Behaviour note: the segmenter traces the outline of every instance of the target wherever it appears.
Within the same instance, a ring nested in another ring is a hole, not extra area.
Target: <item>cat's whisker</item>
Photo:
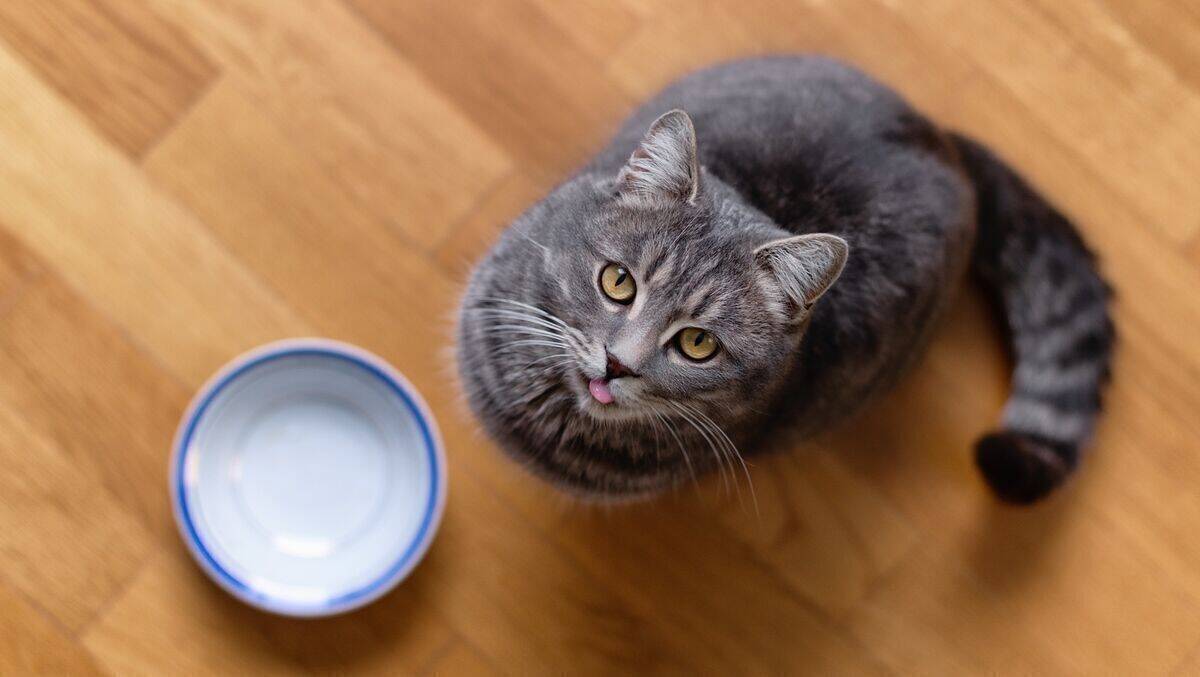
[[[549,372],[554,370],[562,366],[572,364],[576,361],[573,357],[569,357],[560,361],[543,367],[543,371]]]
[[[516,348],[538,346],[561,348],[570,349],[570,345],[564,341],[555,341],[547,339],[542,339],[524,339],[506,343],[501,347],[500,352],[505,353],[512,352]]]
[[[503,348],[508,348],[526,346],[552,346],[560,348],[571,348],[570,343],[556,338],[546,338],[538,336],[533,338],[519,338],[515,341],[509,341],[504,343]]]
[[[554,324],[540,317],[535,316],[525,311],[517,310],[483,308],[485,309],[474,309],[477,314],[502,324],[514,322],[522,322],[532,324],[530,328],[554,333],[561,337],[579,344],[585,341],[578,331],[560,324]]]
[[[742,465],[756,514],[760,516],[756,495],[748,470],[741,456],[736,447],[722,429],[705,414],[694,407],[683,403],[676,403],[677,406],[693,415],[708,432],[715,438],[732,473],[733,469],[733,461],[735,457]],[[739,504],[744,511],[745,507],[740,489],[740,484],[735,477],[734,484]]]
[[[744,511],[745,507],[740,489],[740,481],[734,466],[735,459],[740,462],[741,458],[736,448],[732,447],[732,443],[726,441],[724,433],[708,417],[704,416],[700,419],[714,436],[718,436],[718,443],[722,449],[733,476],[739,503]],[[749,480],[747,471],[746,475],[750,493],[757,511],[757,503],[752,484]],[[694,415],[703,416],[694,411]]]
[[[652,415],[662,422],[667,431],[674,439],[679,448],[683,458],[693,485],[699,490],[699,485],[695,471],[689,455],[685,447],[669,421],[665,416],[657,411],[651,410]]]
[[[688,409],[694,414],[707,422],[711,429],[723,438],[725,446],[732,455],[740,464],[750,492],[756,515],[761,518],[754,486],[752,478],[744,458],[728,435],[711,418],[695,407],[684,403],[678,403]]]
[[[497,318],[503,318],[507,320],[519,320],[527,322],[555,331],[565,332],[564,326],[560,324],[556,324],[545,319],[525,311],[520,311],[502,308],[473,308],[471,311],[479,315]]]
[[[553,314],[543,309],[533,305],[512,299],[493,297],[485,297],[482,301],[489,302],[504,303],[523,308],[534,312],[542,316],[551,321],[561,325],[564,329],[572,329],[567,323]]]
[[[497,325],[488,325],[484,327],[483,333],[498,334],[525,334],[538,336],[542,336],[555,339],[568,339],[561,332],[557,333],[542,329],[538,329],[522,325],[514,325],[501,324]]]
[[[730,492],[730,483],[726,460],[722,454],[717,448],[716,442],[698,421],[685,410],[678,406],[678,403],[667,401],[666,403],[674,409],[678,415],[691,425],[701,436],[709,446],[710,450],[717,461],[719,470],[721,475],[726,492]]]
[[[734,492],[740,505],[744,508],[743,500],[740,487],[740,483],[733,467],[733,460],[725,446],[723,441],[711,427],[708,421],[702,418],[696,416],[694,411],[683,409],[691,415],[702,432],[711,438],[711,443],[718,451],[724,464],[728,471],[729,478],[733,486]]]
[[[512,226],[513,231],[520,235],[523,238],[530,243],[538,247],[543,255],[549,255],[550,251],[549,248],[537,241],[526,232],[520,228],[514,223]]]
[[[533,307],[524,305],[516,306],[507,303],[501,304],[492,300],[482,300],[468,309],[472,312],[517,313],[531,317],[536,317],[545,321],[552,322],[551,318],[557,318],[552,314],[548,314]]]
[[[723,448],[715,437],[710,435],[705,424],[697,419],[678,402],[668,402],[678,416],[685,419],[704,439],[708,443],[719,463],[726,489],[729,490],[729,478],[725,475],[728,465],[728,461]]]
[[[552,313],[536,305],[514,299],[498,297],[490,297],[483,300],[509,304],[527,309],[544,316],[562,322],[559,318]]]
[[[658,421],[651,417],[655,414],[651,411],[649,416],[645,420],[650,424],[651,430],[654,436],[655,446],[655,458],[661,461],[662,457],[662,447]]]
[[[574,361],[574,356],[568,352],[560,352],[554,353],[539,358],[531,362],[527,363],[526,367],[531,367],[535,365],[548,360],[564,358],[569,358]]]

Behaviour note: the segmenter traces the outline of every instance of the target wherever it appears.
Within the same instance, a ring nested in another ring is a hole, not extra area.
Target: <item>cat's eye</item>
[[[686,327],[679,332],[676,339],[677,347],[684,356],[695,361],[704,361],[715,355],[719,347],[717,340],[708,332],[702,329],[694,327]]]
[[[636,285],[632,275],[627,269],[617,263],[608,263],[601,272],[599,282],[601,289],[607,297],[618,303],[625,304],[631,303],[636,295]]]

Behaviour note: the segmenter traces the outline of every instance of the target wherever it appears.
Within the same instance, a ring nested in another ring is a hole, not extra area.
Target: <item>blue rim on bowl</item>
[[[329,339],[306,338],[277,341],[247,352],[226,365],[203,386],[192,400],[182,419],[174,440],[169,480],[173,510],[180,533],[193,557],[208,576],[229,593],[254,607],[284,615],[306,617],[328,616],[357,609],[383,596],[408,576],[425,555],[438,529],[445,508],[447,475],[443,444],[433,415],[412,384],[382,359],[358,347]],[[267,594],[232,573],[218,561],[197,530],[188,503],[189,487],[184,477],[190,444],[198,423],[215,397],[238,377],[259,366],[282,358],[306,355],[328,357],[342,360],[371,374],[390,389],[418,424],[430,467],[429,495],[416,533],[399,558],[385,573],[367,585],[315,604],[302,604]]]

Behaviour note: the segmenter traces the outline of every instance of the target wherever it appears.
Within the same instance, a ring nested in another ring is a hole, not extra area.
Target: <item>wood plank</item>
[[[495,3],[443,3],[433,0],[399,3],[376,0],[352,0],[351,4],[388,39],[392,46],[502,147],[524,170],[558,176],[580,163],[615,129],[616,120],[629,108],[628,97],[608,79],[601,64],[576,43],[569,32],[538,6],[524,0]]]
[[[170,12],[184,16],[203,46],[227,67],[250,108],[240,112],[247,117],[261,117],[287,139],[292,161],[301,162],[312,177],[337,194],[337,204],[358,218],[373,220],[393,228],[414,244],[428,246],[444,237],[446,227],[464,215],[479,194],[510,169],[509,157],[427,82],[416,69],[399,58],[383,39],[338,0],[323,0],[301,3],[266,3],[243,0],[208,4],[170,0],[156,0]],[[242,164],[275,160],[268,146],[242,157]],[[270,165],[252,168],[268,176],[277,172]],[[174,139],[171,154],[188,142]],[[161,164],[164,153],[150,164]]]
[[[1170,671],[1171,676],[1180,676],[1197,674],[1200,670],[1200,644],[1198,644],[1179,665]]]
[[[55,0],[44,2],[0,2],[0,37],[27,61],[41,77],[78,108],[102,134],[133,157],[138,157],[181,117],[217,75],[216,67],[198,50],[179,27],[140,2],[116,1]]]
[[[485,478],[489,487],[519,511],[519,517],[570,556],[573,568],[594,578],[610,598],[620,599],[623,613],[636,620],[640,634],[663,628],[649,649],[634,654],[616,653],[609,659],[618,669],[639,663],[653,670],[685,669],[786,673],[803,666],[842,665],[866,675],[878,671],[870,656],[848,639],[832,614],[772,567],[768,558],[746,544],[754,539],[723,526],[714,495],[721,489],[718,478],[709,478],[696,493],[689,486],[649,504],[606,508],[575,503],[522,472],[465,422],[443,427],[448,445],[467,468],[455,475],[456,486],[462,487],[464,473]],[[526,666],[525,662],[503,654],[496,664]],[[753,535],[757,525],[736,524]],[[466,635],[478,642],[481,632],[477,629]],[[534,565],[516,562],[518,572]],[[732,498],[724,508],[738,510]],[[505,521],[500,532],[515,528]],[[804,555],[819,558],[822,553],[808,552]],[[558,608],[545,604],[534,608]]]
[[[99,675],[103,674],[86,651],[81,648],[67,633],[46,618],[6,585],[0,585],[0,673],[16,675],[44,674],[49,675]]]
[[[645,8],[632,7],[629,3],[600,0],[576,0],[572,2],[559,2],[555,0],[532,0],[533,4],[569,37],[570,41],[576,44],[593,58],[600,60],[608,58],[635,33],[646,13]]]
[[[1143,0],[1134,3],[1117,0],[1094,0],[1094,3],[1120,22],[1127,35],[1121,38],[1136,41],[1140,48],[1153,55],[1171,69],[1175,77],[1186,83],[1195,91],[1200,91],[1200,44],[1194,39],[1200,28],[1200,12],[1194,4],[1174,3],[1169,0]]]
[[[502,674],[495,666],[490,663],[475,649],[464,641],[458,639],[447,652],[437,658],[423,670],[423,674],[436,676],[468,675],[480,677],[497,676]]]
[[[748,461],[758,508],[752,505],[748,489],[744,485],[739,498],[726,498],[714,506],[714,515],[728,526],[734,537],[753,548],[789,586],[833,619],[840,619],[853,609],[882,577],[904,561],[922,537],[895,506],[874,486],[850,470],[836,457],[837,449],[810,444],[776,455]],[[886,454],[896,450],[878,450]]]
[[[383,337],[394,341],[386,352],[406,372],[437,366],[435,345],[443,344],[448,333],[453,291],[448,281],[417,247],[341,190],[339,180],[312,163],[304,149],[295,145],[289,132],[270,117],[257,114],[256,97],[239,81],[229,80],[217,85],[190,117],[147,158],[146,171],[168,192],[202,218],[225,249],[267,281],[285,303],[297,310],[309,324],[333,336],[380,348]],[[401,318],[423,317],[423,322],[397,322]]]
[[[109,601],[120,593],[150,552],[152,539],[142,524],[114,496],[94,468],[87,468],[95,462],[76,463],[70,453],[28,426],[6,402],[0,410],[0,456],[6,469],[0,480],[5,500],[0,512],[0,559],[6,583],[41,604],[48,614],[69,633],[85,626]]]
[[[206,579],[181,546],[171,546],[153,561],[102,621],[88,630],[82,642],[112,674],[144,673],[201,674],[407,674],[414,673],[445,648],[453,637],[436,614],[419,604],[410,583],[360,612],[324,619],[291,619],[259,612],[233,599]]]
[[[467,218],[455,224],[446,239],[436,245],[433,251],[434,258],[447,274],[464,283],[471,269],[510,223],[524,211],[543,197],[555,185],[550,179],[536,179],[523,172],[514,172],[484,194]]]
[[[696,506],[687,502],[664,501],[608,514],[597,512],[575,516],[556,530],[557,537],[588,571],[608,578],[640,613],[655,616],[676,629],[668,639],[685,647],[692,663],[712,671],[784,674],[803,669],[821,673],[835,668],[856,674],[872,674],[884,672],[867,650],[851,639],[825,611],[797,595],[754,551],[697,515]]]
[[[121,153],[100,140],[87,124],[6,51],[0,53],[0,154],[10,160],[0,164],[0,227],[57,270],[84,298],[132,332],[158,359],[191,383],[198,384],[233,355],[260,342],[296,333],[297,321],[257,279],[230,259],[191,214],[160,194]]]
[[[0,476],[4,499],[0,514],[0,560],[8,582],[37,600],[72,632],[84,626],[118,593],[146,559],[156,538],[173,537],[164,484],[165,459],[177,417],[182,409],[185,392],[55,279],[49,275],[39,278],[0,320],[0,459],[5,470]]]
[[[16,295],[20,293],[26,281],[43,270],[26,248],[22,246],[10,235],[0,229],[0,314],[14,302]]]
[[[1140,549],[1112,535],[1111,526],[1103,520],[1046,508],[1020,512],[995,508],[981,512],[974,528],[959,535],[957,542],[923,549],[880,587],[851,623],[853,630],[898,673],[925,672],[952,674],[1049,672],[1059,674],[1138,673],[1162,674],[1179,663],[1194,643],[1198,609],[1169,579],[1155,575],[1156,567],[1142,556]],[[1149,625],[1157,629],[1151,633],[1140,632]]]
[[[961,471],[952,475],[937,471],[940,444],[929,445],[925,451],[904,442],[909,434],[928,441],[932,426],[890,425],[878,437],[891,445],[871,450],[889,455],[887,461],[871,459],[850,447],[841,447],[901,505],[925,537],[923,549],[937,548],[937,554],[917,556],[923,565],[906,564],[876,585],[890,600],[882,607],[873,595],[851,615],[846,625],[867,645],[877,648],[892,670],[960,671],[1020,672],[1031,668],[1073,673],[1104,669],[1105,664],[1135,667],[1142,658],[1169,667],[1195,635],[1184,630],[1143,649],[1117,639],[1137,624],[1158,625],[1161,614],[1177,614],[1177,628],[1189,627],[1197,596],[1189,571],[1196,569],[1196,555],[1183,531],[1197,509],[1194,489],[1198,464],[1191,452],[1199,438],[1192,423],[1167,423],[1151,391],[1163,388],[1180,393],[1153,371],[1140,375],[1143,357],[1124,354],[1116,378],[1125,387],[1116,391],[1094,449],[1076,480],[1034,511],[1000,509],[968,481],[973,470],[963,457]],[[897,411],[909,421],[946,421],[944,407],[913,406],[930,388],[918,385],[916,393],[902,386]],[[1059,620],[1067,615],[1088,619],[1089,632]],[[974,434],[969,428],[956,435],[963,451]],[[953,376],[969,383],[978,380],[968,371],[957,370]],[[871,428],[856,427],[856,436],[876,437]],[[1099,557],[1098,552],[1121,551],[1122,557]],[[1119,581],[1144,580],[1142,584],[1121,588]],[[983,638],[999,636],[1006,641],[985,643]],[[1166,572],[1148,581],[1149,571]],[[1106,647],[1097,655],[1097,641]]]
[[[652,13],[643,19],[639,28],[607,62],[606,69],[611,78],[632,95],[635,101],[648,98],[672,80],[704,65],[732,58],[769,52],[773,47],[747,31],[736,8],[716,3],[685,3]],[[795,21],[797,33],[791,38],[802,44],[808,36],[807,21]],[[795,10],[799,18],[806,18],[810,13],[798,5]]]
[[[1063,24],[1046,18],[1037,8],[1016,4],[956,5],[952,3],[920,3],[894,8],[924,32],[934,32],[978,63],[1024,102],[1030,114],[1051,129],[1054,135],[1079,151],[1122,199],[1151,217],[1150,228],[1160,229],[1173,242],[1185,242],[1195,235],[1199,224],[1177,197],[1190,191],[1200,167],[1200,160],[1182,150],[1200,144],[1200,128],[1191,123],[1200,115],[1200,94],[1180,85],[1168,69],[1152,59],[1137,59],[1135,74],[1125,78],[1088,55],[1118,48],[1103,25],[1091,25],[1105,19],[1096,12],[1083,12],[1081,25],[1068,34]],[[1076,45],[1100,34],[1090,52]],[[1089,8],[1084,3],[1065,3],[1054,7]],[[945,31],[935,27],[956,24],[961,30]],[[974,40],[974,36],[987,32],[990,40]]]
[[[648,669],[700,665],[694,655],[682,650],[674,629],[648,609],[631,607],[628,599],[614,594],[610,573],[601,574],[581,568],[578,563],[544,538],[476,477],[471,469],[461,463],[451,469],[454,485],[442,530],[421,571],[421,580],[416,589],[428,606],[441,609],[458,633],[468,637],[489,662],[515,674],[537,674],[562,670],[591,674],[631,668]],[[460,460],[468,450],[454,445]]]

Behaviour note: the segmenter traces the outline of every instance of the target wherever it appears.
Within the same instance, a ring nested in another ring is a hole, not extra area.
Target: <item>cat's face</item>
[[[608,495],[642,493],[678,482],[685,474],[717,465],[734,454],[726,434],[761,407],[789,372],[810,306],[838,276],[846,256],[845,242],[828,235],[789,237],[713,179],[702,190],[691,121],[676,111],[658,120],[621,174],[613,177],[582,176],[564,185],[517,222],[473,278],[460,331],[460,361],[473,406],[511,452],[531,462],[540,474],[577,492]]]
[[[790,307],[754,264],[756,232],[737,228],[706,204],[677,207],[626,204],[618,197],[598,196],[586,226],[575,225],[571,233],[575,246],[560,246],[545,258],[543,269],[548,292],[540,302],[564,322],[563,385],[572,392],[578,412],[599,421],[636,421],[700,413],[719,420],[742,413],[774,373],[787,368],[799,337]]]

